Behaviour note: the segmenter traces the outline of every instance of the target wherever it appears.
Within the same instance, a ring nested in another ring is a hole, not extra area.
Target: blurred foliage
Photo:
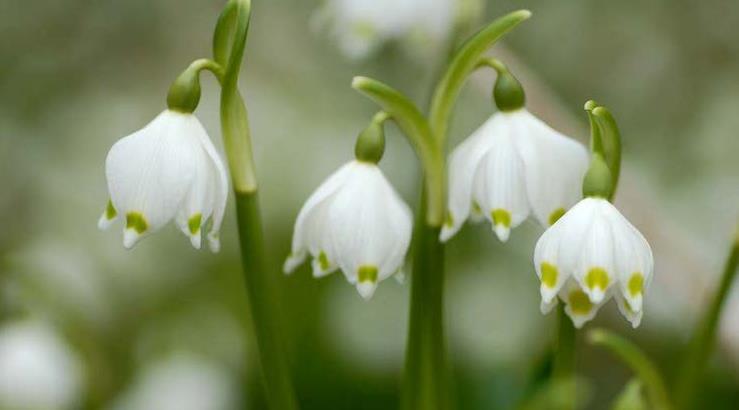
[[[85,360],[88,408],[104,408],[135,382],[145,364],[183,350],[217,365],[236,382],[249,387],[242,393],[251,408],[263,408],[255,357],[251,353],[232,211],[224,225],[224,248],[218,256],[194,251],[174,228],[168,228],[125,253],[115,232],[99,233],[94,225],[107,200],[102,162],[112,142],[145,124],[162,108],[169,83],[190,60],[210,54],[211,31],[223,2],[199,0],[47,0],[39,1],[5,0],[0,3],[0,23],[5,41],[0,42],[0,213],[5,216],[0,234],[0,304],[5,322],[33,316],[52,323]],[[499,1],[487,3],[484,20],[522,6],[532,10],[535,17],[507,39],[506,46],[555,91],[569,111],[581,117],[582,103],[592,97],[613,108],[624,136],[624,155],[662,208],[655,211],[674,223],[708,257],[721,257],[719,232],[734,220],[739,202],[739,137],[739,84],[738,1],[639,0]],[[294,0],[255,1],[242,85],[249,104],[271,260],[277,267],[288,252],[292,223],[303,200],[327,174],[351,157],[354,136],[365,126],[375,108],[348,87],[353,74],[370,75],[397,86],[420,102],[427,100],[438,59],[409,55],[392,43],[370,60],[346,61],[328,39],[308,28],[318,2]],[[548,347],[554,319],[538,312],[538,287],[530,266],[531,250],[541,229],[528,222],[503,246],[482,226],[467,227],[448,247],[447,321],[460,408],[509,408],[542,387],[529,385],[530,376]],[[291,360],[303,409],[381,409],[397,407],[405,334],[408,284],[383,283],[372,302],[363,302],[338,274],[315,281],[304,268],[280,281],[289,320]],[[638,332],[631,330],[610,308],[595,321],[637,341],[671,375],[689,322],[669,316],[684,310],[679,300],[666,300],[668,316],[648,316]],[[591,381],[591,409],[608,409],[631,376],[613,359],[580,343],[578,361],[581,375]],[[409,202],[415,202],[418,175],[414,156],[391,126],[383,169]],[[721,360],[706,379],[704,408],[731,409],[739,399],[736,370]],[[488,89],[467,89],[459,102],[451,143],[459,141],[492,112]],[[215,140],[219,142],[216,83],[209,77],[198,114]],[[682,323],[679,330],[662,323]]]

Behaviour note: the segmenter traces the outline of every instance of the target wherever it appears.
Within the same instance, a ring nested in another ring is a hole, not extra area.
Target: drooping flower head
[[[192,112],[199,98],[199,87],[185,95],[190,98],[183,102],[171,97],[179,95],[170,91],[169,108],[161,113],[145,127],[121,139],[113,145],[106,159],[105,168],[110,200],[98,223],[100,229],[107,229],[120,215],[124,220],[123,243],[126,248],[132,248],[139,239],[160,229],[173,219],[182,232],[189,237],[193,246],[199,249],[201,245],[201,235],[210,220],[210,228],[207,234],[210,247],[215,253],[220,248],[219,233],[228,194],[227,176],[222,160],[204,128]],[[175,86],[180,85],[175,81],[173,91],[180,91]],[[194,102],[191,94],[197,94]]]
[[[303,263],[308,255],[312,256],[312,268],[314,277],[321,277],[341,269],[349,283],[355,286],[362,297],[367,299],[372,296],[379,282],[399,272],[402,268],[411,238],[412,216],[409,208],[385,177],[377,165],[384,148],[384,137],[381,124],[373,122],[360,136],[357,143],[357,159],[349,162],[342,166],[320,185],[303,206],[296,220],[291,253],[284,265],[284,272],[290,273]]]
[[[441,240],[446,241],[458,232],[468,218],[489,220],[498,238],[502,241],[507,241],[511,229],[519,225],[532,213],[542,225],[548,226],[555,222],[565,211],[580,199],[580,183],[587,167],[588,156],[585,147],[551,128],[524,108],[524,94],[519,82],[497,61],[496,68],[499,73],[495,88],[495,100],[500,109],[475,132],[453,150],[449,160],[449,202],[446,221],[441,231]]]
[[[650,246],[640,232],[605,198],[589,197],[579,202],[541,236],[536,245],[534,259],[537,274],[541,282],[542,311],[547,312],[555,304],[558,295],[566,304],[566,311],[578,328],[594,317],[598,310],[611,296],[615,296],[622,314],[636,327],[640,324],[643,312],[643,295],[651,282],[653,273],[653,259]]]
[[[590,167],[583,182],[584,198],[568,211],[541,236],[537,243],[534,254],[534,262],[537,275],[540,281],[541,307],[543,313],[550,311],[560,298],[565,304],[565,310],[577,328],[594,318],[599,308],[612,297],[616,299],[620,311],[634,327],[639,326],[643,315],[643,298],[652,280],[654,262],[650,246],[641,233],[610,202],[617,178],[612,173],[603,156],[603,143],[597,134]],[[615,157],[620,162],[620,151]]]

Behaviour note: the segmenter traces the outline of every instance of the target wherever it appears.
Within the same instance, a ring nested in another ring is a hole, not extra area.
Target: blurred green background
[[[42,408],[199,409],[264,408],[244,300],[232,204],[223,229],[223,249],[218,255],[193,250],[186,239],[171,226],[125,252],[118,231],[98,232],[95,223],[108,198],[103,170],[105,153],[116,140],[143,126],[164,108],[169,82],[195,58],[209,56],[212,31],[223,2],[211,0],[41,0],[0,1],[0,210],[2,225],[0,232],[0,405],[13,410],[27,398]],[[634,331],[610,303],[588,327],[605,326],[639,342],[671,376],[695,319],[713,288],[737,220],[739,196],[739,1],[498,0],[481,3],[470,29],[516,8],[528,8],[535,13],[495,50],[525,82],[532,112],[583,142],[588,136],[582,104],[591,97],[611,108],[624,136],[624,175],[617,202],[625,215],[645,234],[655,251],[656,279],[647,298],[645,321]],[[277,268],[289,251],[292,225],[303,201],[328,174],[352,157],[354,138],[377,108],[349,87],[352,75],[368,75],[398,87],[425,106],[445,48],[431,35],[388,41],[363,58],[347,57],[323,19],[319,0],[255,0],[241,86],[249,108],[271,260]],[[529,379],[550,346],[555,317],[539,314],[538,282],[531,266],[533,247],[542,228],[528,221],[501,245],[485,225],[467,227],[448,245],[447,327],[459,409],[511,408],[525,393]],[[408,311],[408,283],[384,282],[370,302],[364,302],[339,274],[315,281],[306,267],[280,280],[296,386],[303,409],[389,409],[397,407]],[[718,350],[708,374],[701,408],[734,409],[739,398],[739,295],[735,294],[723,319]],[[578,348],[578,370],[590,383],[588,409],[606,409],[631,375],[607,353],[582,344]],[[458,102],[452,133],[452,145],[464,138],[494,111],[490,99],[492,74],[475,74]],[[416,203],[419,170],[412,152],[397,130],[390,125],[383,169],[408,203]],[[204,75],[203,98],[197,113],[219,147],[218,90],[214,78]]]

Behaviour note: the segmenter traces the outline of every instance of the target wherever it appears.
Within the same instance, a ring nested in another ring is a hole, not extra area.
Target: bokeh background
[[[210,55],[211,33],[223,2],[212,0],[41,1],[3,0],[0,4],[0,309],[0,409],[168,409],[219,410],[264,407],[243,292],[232,203],[226,216],[222,253],[197,252],[172,226],[125,252],[118,231],[98,232],[95,223],[107,200],[103,168],[106,152],[117,139],[143,126],[164,108],[169,83],[193,59]],[[241,86],[249,106],[270,258],[276,268],[288,253],[292,224],[303,201],[328,174],[352,157],[354,138],[377,108],[349,87],[353,74],[370,75],[398,87],[424,106],[453,34],[477,28],[494,17],[518,8],[529,8],[535,14],[492,52],[506,60],[527,88],[530,110],[583,142],[588,132],[582,104],[592,97],[612,109],[624,137],[624,175],[617,201],[624,214],[646,235],[656,254],[656,279],[649,292],[643,326],[633,331],[610,303],[588,327],[604,326],[637,341],[671,377],[696,318],[714,289],[739,213],[739,2],[672,0],[637,1],[575,0],[453,0],[405,1],[423,23],[405,31],[397,29],[400,13],[383,13],[375,30],[351,31],[353,18],[316,0],[255,0]],[[458,406],[465,409],[511,408],[526,394],[528,381],[550,346],[555,317],[539,314],[538,285],[531,264],[533,247],[542,228],[528,221],[501,245],[485,225],[468,226],[448,245],[447,326]],[[297,390],[304,409],[389,409],[397,407],[408,313],[408,283],[384,282],[370,302],[364,302],[339,274],[315,281],[306,268],[279,280]],[[739,399],[739,286],[722,321],[719,346],[706,377],[702,408],[732,409]],[[587,408],[605,409],[631,375],[618,361],[580,341],[577,370],[589,381]],[[475,74],[458,102],[451,137],[455,145],[491,114],[492,73]],[[388,127],[388,149],[381,166],[407,202],[416,203],[419,168],[410,148],[393,126]],[[217,82],[206,74],[198,115],[220,147]],[[362,9],[369,1],[349,1]]]

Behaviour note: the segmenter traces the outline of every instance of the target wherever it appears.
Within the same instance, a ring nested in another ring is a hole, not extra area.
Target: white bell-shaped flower
[[[607,200],[599,197],[589,197],[580,201],[543,234],[536,245],[534,259],[537,274],[541,282],[542,311],[546,313],[556,302],[557,294],[567,305],[566,311],[578,328],[594,317],[597,309],[612,296],[616,297],[621,313],[636,327],[640,324],[643,310],[643,296],[651,281],[653,273],[653,257],[649,244],[639,231]]]
[[[379,282],[401,271],[410,242],[412,227],[412,215],[410,209],[387,180],[377,165],[371,162],[355,160],[344,165],[328,178],[309,198],[299,213],[295,226],[291,253],[284,265],[284,272],[289,273],[302,264],[309,253],[313,258],[313,275],[318,278],[341,268],[350,284],[355,285],[362,297],[369,299],[373,294]]]
[[[201,233],[210,218],[211,224],[208,239],[210,247],[215,253],[220,248],[219,233],[228,194],[228,184],[225,168],[217,151],[199,120],[192,114],[169,110],[165,110],[141,130],[123,138],[113,145],[106,158],[106,175],[110,196],[110,201],[98,224],[101,229],[107,229],[120,214],[125,220],[123,243],[126,248],[131,248],[140,238],[156,231],[174,219],[179,228],[189,237],[193,246],[199,249],[201,245]]]
[[[449,201],[447,217],[441,233],[441,240],[446,241],[456,233],[468,218],[477,219],[481,216],[491,221],[494,231],[501,241],[507,241],[511,229],[519,225],[532,213],[542,225],[548,226],[555,222],[561,215],[581,198],[580,184],[588,164],[588,155],[584,146],[554,130],[523,108],[510,111],[497,112],[469,137],[453,150],[449,160]]]

